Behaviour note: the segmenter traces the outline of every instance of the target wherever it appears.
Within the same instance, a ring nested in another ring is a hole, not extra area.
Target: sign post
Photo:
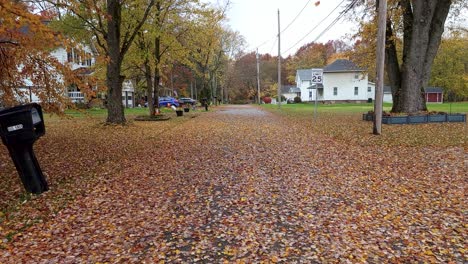
[[[313,86],[315,86],[315,97],[314,116],[314,122],[316,122],[317,116],[317,112],[318,94],[318,84],[322,84],[323,82],[323,69],[312,69],[312,76],[311,81]]]

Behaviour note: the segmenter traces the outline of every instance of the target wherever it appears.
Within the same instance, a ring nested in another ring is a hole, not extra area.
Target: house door
[[[318,100],[323,100],[324,98],[324,90],[323,88],[319,88],[318,91]]]
[[[437,93],[428,93],[427,96],[427,102],[438,102]]]

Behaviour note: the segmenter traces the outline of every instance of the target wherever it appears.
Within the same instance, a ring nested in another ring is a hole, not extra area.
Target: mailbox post
[[[45,134],[45,126],[41,106],[35,103],[24,105],[4,109],[0,111],[0,135],[4,144],[6,145],[26,191],[37,194],[39,194],[48,190],[48,186],[33,150],[33,143],[40,137]]]

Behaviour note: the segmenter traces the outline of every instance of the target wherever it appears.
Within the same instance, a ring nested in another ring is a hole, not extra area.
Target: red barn
[[[428,87],[425,89],[426,101],[428,103],[443,103],[443,89],[439,87]]]
[[[425,90],[425,98],[427,103],[443,103],[443,89],[439,87],[427,87]],[[390,86],[384,86],[384,102],[392,103],[393,101],[391,90]],[[369,89],[373,88],[375,84],[370,82],[369,83]]]

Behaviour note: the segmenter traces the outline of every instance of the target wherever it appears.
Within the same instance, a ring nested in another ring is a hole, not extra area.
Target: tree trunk
[[[124,76],[121,76],[121,65],[122,59],[120,49],[120,34],[121,12],[121,6],[118,0],[107,0],[107,13],[110,18],[108,21],[108,33],[107,40],[109,61],[107,65],[106,82],[108,90],[107,93],[107,107],[108,111],[107,122],[109,123],[122,124],[126,123],[122,101],[122,84],[124,80]]]
[[[386,48],[385,53],[386,57],[385,58],[386,70],[390,83],[391,91],[393,98],[396,98],[397,94],[401,93],[401,80],[400,75],[401,77],[400,66],[398,60],[397,51],[395,43],[393,40],[393,30],[390,19],[387,19],[386,32]],[[398,103],[394,100],[393,104],[394,106]]]
[[[155,40],[155,49],[154,51],[155,59],[154,80],[154,93],[155,107],[159,108],[159,85],[161,77],[160,70],[160,62],[161,58],[160,45],[161,45],[160,40],[161,42],[159,35]]]
[[[416,1],[402,0],[404,33],[403,56],[400,75],[395,77],[391,74],[394,70],[390,69],[389,74],[389,78],[392,85],[401,84],[394,90],[393,97],[393,105],[392,112],[404,112],[411,113],[427,110],[425,98],[425,88],[430,78],[431,67],[441,41],[441,37],[444,30],[444,26],[451,4],[451,0],[434,0]],[[395,53],[391,52],[389,58],[396,60]]]
[[[145,65],[144,63],[145,69],[145,78],[147,86],[147,93],[146,91],[148,105],[149,113],[150,116],[153,116],[155,113],[155,109],[153,101],[153,87],[151,67],[150,68],[149,61],[147,60],[145,60]]]
[[[160,65],[156,65],[154,72],[154,98],[155,104],[154,102],[155,107],[160,108],[159,105],[159,84],[161,76],[160,77],[159,66]]]
[[[154,54],[155,61],[154,78],[154,85],[153,95],[155,103],[154,102],[154,107],[160,108],[159,103],[159,85],[161,76],[160,75],[160,71],[161,55],[162,57],[161,50],[161,39],[159,34],[158,34],[155,39]],[[156,1],[156,12],[155,14],[157,22],[157,24],[161,29],[161,13],[162,9],[161,5],[161,1]]]

